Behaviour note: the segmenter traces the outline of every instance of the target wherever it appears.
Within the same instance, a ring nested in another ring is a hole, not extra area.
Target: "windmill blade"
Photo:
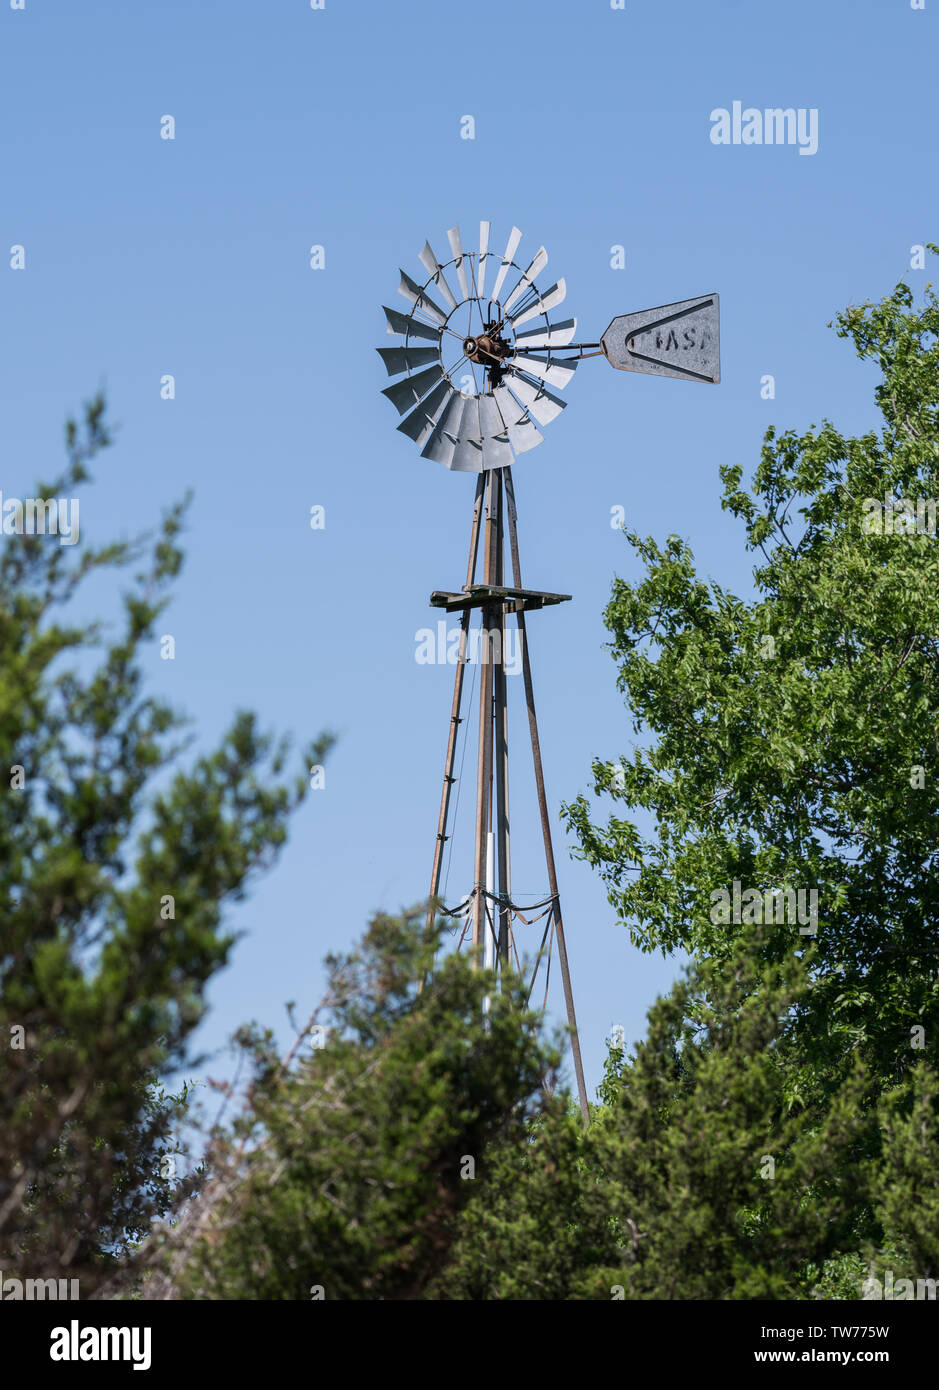
[[[425,324],[410,316],[384,306],[382,307],[388,324],[387,333],[392,334],[400,334],[410,337],[416,337],[433,340],[439,343],[441,336],[441,330],[430,325]]]
[[[464,301],[469,298],[469,289],[466,274],[459,228],[455,226],[446,232],[455,261],[455,267]]]
[[[507,311],[511,306],[524,291],[533,286],[537,277],[545,267],[548,261],[548,255],[543,245],[538,251],[532,261],[503,305],[503,310]]]
[[[483,436],[483,469],[500,468],[511,465],[514,457],[510,445],[503,418],[493,395],[487,394],[479,397],[480,426]]]
[[[454,453],[449,465],[451,470],[478,473],[482,472],[484,468],[482,442],[482,438],[475,438],[461,444]]]
[[[455,449],[449,465],[454,471],[463,471],[478,472],[482,470],[482,435],[479,422],[478,396],[466,397]]]
[[[507,273],[512,263],[522,235],[518,228],[513,226],[496,280],[489,297],[496,301]]]
[[[400,275],[399,292],[441,325],[445,324],[447,316],[442,310],[426,293],[421,286],[417,285],[402,269]]]
[[[488,249],[490,232],[490,221],[480,221],[479,258],[477,280],[478,299],[483,300],[484,292],[486,269],[486,263],[489,253]]]
[[[435,424],[448,401],[454,395],[459,395],[445,377],[411,412],[396,428],[406,434],[419,445],[423,445],[435,428]]]
[[[439,360],[439,348],[406,347],[404,348],[381,348],[377,350],[383,361],[389,376],[393,376],[405,371],[411,373],[421,366]]]
[[[508,426],[508,434],[510,445],[516,455],[523,453],[535,447],[543,441],[544,437],[532,419],[526,416],[515,424]]]
[[[497,404],[492,394],[488,393],[479,396],[479,410],[480,428],[484,439],[505,435],[505,425]]]
[[[422,399],[427,393],[444,375],[439,363],[412,377],[407,377],[385,389],[381,392],[388,397],[402,415],[409,411],[414,403]]]
[[[526,376],[513,368],[508,384],[511,391],[538,424],[544,427],[556,418],[566,406],[566,402],[555,396],[539,381]]]
[[[561,360],[525,355],[512,358],[512,367],[520,367],[530,374],[539,378],[547,384],[562,389],[568,384],[575,371],[578,359]]]
[[[545,313],[559,304],[564,300],[566,293],[566,285],[564,279],[560,279],[557,283],[536,300],[533,304],[513,316],[509,316],[509,320],[515,328],[523,324],[540,313]]]
[[[449,468],[454,453],[460,430],[460,425],[467,399],[458,391],[454,389],[434,428],[422,449],[422,456],[443,464]]]
[[[564,347],[570,343],[576,332],[577,320],[574,318],[543,327],[533,329],[515,336],[515,346],[519,349]]]
[[[507,436],[497,437],[484,437],[482,443],[482,470],[500,469],[511,466],[514,460],[514,455]]]
[[[457,302],[443,274],[443,270],[432,249],[429,242],[425,242],[424,249],[420,254],[419,258],[430,276],[434,280],[446,302],[451,310],[457,308]]]
[[[493,395],[501,414],[511,446],[516,455],[525,452],[543,441],[543,436],[523,406],[519,404],[505,386],[499,386],[494,389]]]

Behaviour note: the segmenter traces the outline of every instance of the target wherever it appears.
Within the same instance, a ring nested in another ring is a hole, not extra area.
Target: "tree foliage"
[[[594,790],[621,803],[601,826],[583,795],[565,809],[581,854],[602,873],[618,914],[643,950],[684,948],[709,958],[726,959],[753,923],[715,921],[712,895],[733,888],[817,892],[818,919],[813,987],[805,1012],[807,1068],[797,1086],[811,1090],[815,1078],[836,1077],[857,1048],[884,1084],[891,1084],[922,1055],[911,1047],[911,1030],[924,1029],[926,1054],[935,1065],[939,1032],[939,888],[936,827],[939,820],[939,544],[935,535],[916,531],[916,504],[939,498],[939,303],[928,285],[921,305],[903,283],[882,302],[849,309],[837,319],[837,332],[880,370],[875,395],[881,426],[855,438],[826,421],[803,432],[768,430],[750,491],[737,464],[723,467],[723,506],[742,522],[748,549],[759,554],[753,598],[745,599],[698,575],[690,547],[673,535],[663,545],[630,532],[629,541],[645,573],[637,582],[617,579],[606,614],[619,680],[639,742],[624,758],[594,763]],[[788,920],[766,938],[765,959],[778,960],[798,944],[799,926]],[[870,528],[885,497],[898,506],[902,528],[879,534]]]
[[[169,509],[155,535],[128,542],[63,547],[50,535],[6,536],[0,554],[0,735],[9,783],[0,799],[0,988],[3,1016],[0,1052],[0,1262],[8,1276],[79,1276],[83,1296],[180,1196],[172,1180],[173,1123],[186,1096],[166,1096],[158,1080],[186,1063],[189,1037],[203,1013],[205,985],[226,961],[234,938],[223,922],[226,905],[241,896],[254,870],[269,863],[285,840],[287,818],[304,793],[305,778],[284,774],[287,746],[260,732],[252,715],[240,712],[218,747],[180,766],[184,721],[171,707],[144,692],[147,654],[183,559],[178,541],[186,502]],[[66,426],[67,464],[58,477],[35,488],[37,498],[69,497],[90,481],[89,463],[111,441],[101,397],[89,403],[82,423]],[[121,620],[114,628],[76,618],[74,606],[93,574],[111,576],[116,586],[127,567],[138,567],[121,595]],[[322,738],[308,756],[321,761],[329,740]]]
[[[557,1057],[526,1010],[520,982],[497,992],[494,974],[473,970],[467,956],[447,957],[426,989],[416,988],[430,968],[440,931],[425,929],[422,910],[401,918],[376,915],[356,952],[328,959],[329,984],[325,1000],[307,1026],[291,1066],[277,1065],[265,1034],[244,1035],[256,1070],[244,1116],[228,1131],[218,1134],[207,1159],[214,1179],[177,1228],[148,1257],[150,1295],[232,1299],[407,1299],[423,1297],[447,1260],[458,1220],[495,1142],[517,1151],[526,1144],[528,1118],[538,1110],[541,1086],[550,1083]]]
[[[792,957],[775,970],[762,966],[751,942],[743,941],[727,963],[694,965],[670,994],[652,1006],[647,1035],[630,1058],[615,1059],[604,1105],[595,1107],[587,1132],[558,1102],[547,1107],[526,1149],[500,1150],[463,1217],[461,1245],[441,1285],[454,1295],[473,1298],[714,1299],[790,1298],[804,1296],[811,1269],[855,1239],[857,1163],[864,1153],[868,1080],[859,1066],[825,1110],[812,1113],[787,1107],[783,1079],[794,1014],[804,988],[805,964]]]

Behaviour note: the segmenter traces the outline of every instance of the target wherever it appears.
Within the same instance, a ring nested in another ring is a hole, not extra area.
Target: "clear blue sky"
[[[843,305],[887,292],[908,267],[910,246],[937,238],[935,73],[939,0],[913,11],[908,0],[625,0],[480,0],[467,7],[421,0],[330,0],[315,12],[306,0],[33,0],[20,12],[0,0],[0,488],[20,497],[60,459],[62,419],[104,382],[121,437],[82,496],[82,535],[95,540],[152,526],[163,507],[193,485],[186,568],[164,628],[177,638],[175,662],[150,652],[152,686],[190,711],[206,741],[216,737],[239,705],[303,739],[330,725],[341,735],[325,783],[297,816],[283,860],[231,917],[247,934],[213,989],[202,1044],[213,1048],[249,1016],[285,1029],[283,1001],[318,999],[323,954],[350,945],[376,907],[395,910],[427,893],[453,669],[415,663],[415,631],[437,618],[426,604],[430,589],[462,584],[473,481],[419,458],[380,391],[387,381],[374,346],[390,344],[380,305],[407,306],[396,294],[399,265],[416,277],[425,237],[443,254],[446,228],[458,222],[470,247],[480,218],[491,219],[497,246],[516,222],[530,256],[543,241],[585,338],[597,338],[614,315],[717,290],[722,304],[723,383],[715,388],[614,372],[602,359],[584,363],[565,393],[569,408],[515,470],[526,581],[575,599],[529,620],[550,807],[588,787],[591,759],[628,752],[630,735],[600,617],[614,573],[636,571],[609,513],[618,504],[642,533],[688,537],[707,576],[748,592],[751,567],[736,524],[719,510],[719,464],[755,465],[766,425],[803,427],[826,414],[851,431],[871,424],[874,376],[826,326]],[[572,859],[558,825],[558,863],[589,1087],[597,1084],[611,1024],[641,1037],[646,1009],[679,965],[632,949],[592,871]],[[817,109],[819,148],[713,145],[710,112],[733,104]],[[536,810],[523,774],[515,776],[516,892],[542,895]],[[450,891],[461,895],[472,879],[469,844]],[[10,245],[26,246],[26,271],[7,270]],[[308,528],[311,505],[326,506],[326,530]],[[309,269],[310,245],[325,246],[326,269]],[[160,400],[160,378],[175,375],[176,400]],[[461,116],[474,116],[476,140],[460,139]],[[775,400],[760,399],[762,375],[775,376]],[[610,268],[613,245],[626,247],[626,270]],[[159,138],[165,114],[175,117],[176,140]]]

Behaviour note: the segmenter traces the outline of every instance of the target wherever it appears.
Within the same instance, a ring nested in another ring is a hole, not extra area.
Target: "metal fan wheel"
[[[562,278],[542,292],[537,283],[549,259],[541,246],[527,265],[515,260],[522,234],[513,226],[503,254],[490,250],[490,222],[480,222],[478,251],[464,251],[458,226],[447,232],[452,257],[441,264],[428,241],[419,257],[426,277],[419,283],[402,271],[398,291],[412,306],[406,314],[386,307],[387,332],[403,339],[403,346],[378,349],[389,376],[400,378],[383,391],[404,418],[397,428],[421,446],[421,454],[456,471],[480,472],[510,466],[516,457],[543,442],[542,430],[566,405],[550,388],[564,389],[578,362],[555,355],[576,335],[576,319],[552,323],[548,314],[564,300],[566,289]],[[504,300],[500,299],[507,281],[512,287]]]

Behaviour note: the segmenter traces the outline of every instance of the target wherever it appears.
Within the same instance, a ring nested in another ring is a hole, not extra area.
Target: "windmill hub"
[[[464,352],[469,360],[486,367],[494,367],[500,365],[510,350],[509,346],[497,332],[491,330],[475,337],[469,335],[463,342]]]

